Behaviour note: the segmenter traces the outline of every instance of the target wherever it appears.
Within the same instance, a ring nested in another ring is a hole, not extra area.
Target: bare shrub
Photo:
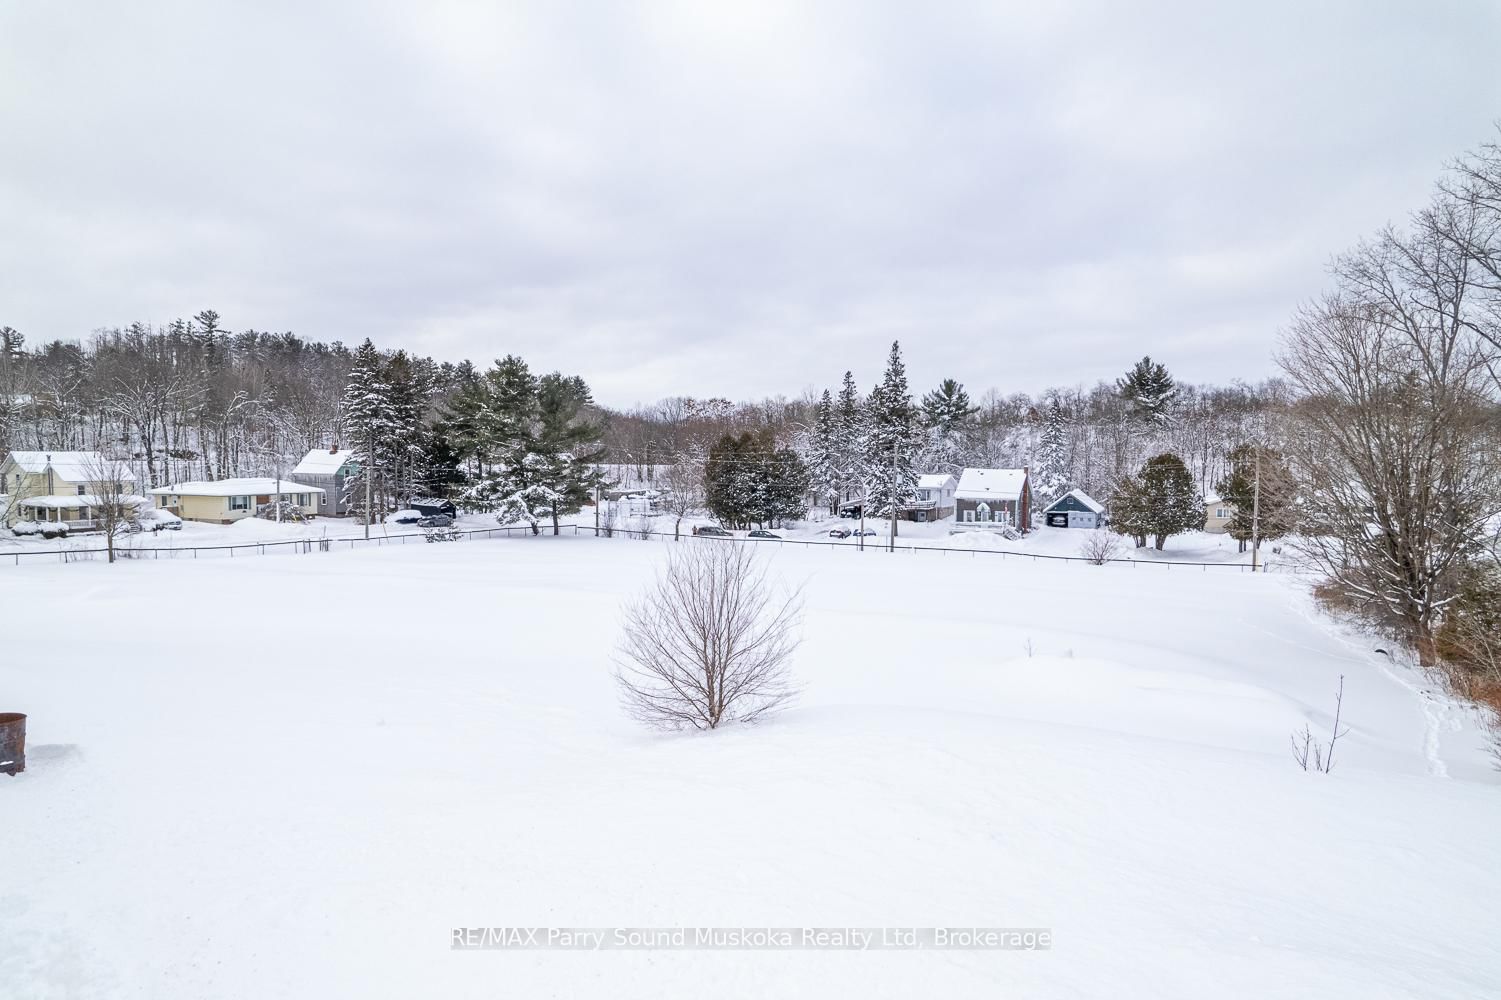
[[[1080,555],[1094,565],[1103,565],[1118,556],[1121,547],[1120,536],[1105,530],[1089,531],[1079,547]]]
[[[1335,706],[1335,710],[1330,738],[1327,744],[1315,739],[1310,726],[1306,723],[1301,732],[1295,731],[1291,736],[1291,746],[1294,759],[1302,770],[1329,773],[1333,768],[1335,748],[1338,740],[1349,732],[1348,727],[1341,729],[1341,723],[1344,676],[1340,674]]]
[[[665,568],[644,595],[626,609],[624,634],[615,663],[624,708],[637,720],[660,730],[713,729],[727,722],[749,722],[785,705],[795,692],[789,676],[789,660],[800,642],[801,592],[784,593],[768,582],[763,565],[751,547],[718,541],[696,541],[670,549]]]

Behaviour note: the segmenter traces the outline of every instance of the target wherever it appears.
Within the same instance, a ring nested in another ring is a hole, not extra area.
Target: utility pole
[[[857,536],[858,549],[863,551],[864,547],[865,527],[865,511],[868,504],[868,490],[864,488],[864,484],[862,482],[862,492],[860,502],[860,513],[859,528]]]
[[[897,512],[897,501],[899,476],[898,459],[898,439],[894,437],[892,445],[892,476],[889,502],[890,508],[890,523],[889,528],[888,551],[894,553],[895,547]]]
[[[595,519],[594,531],[595,537],[598,538],[600,529],[600,504],[601,502],[599,485],[596,483],[594,490],[594,521]]]
[[[1255,573],[1258,569],[1259,543],[1259,469],[1260,447],[1259,443],[1255,445],[1253,471],[1253,510],[1251,532],[1252,555],[1251,566],[1251,572]]]

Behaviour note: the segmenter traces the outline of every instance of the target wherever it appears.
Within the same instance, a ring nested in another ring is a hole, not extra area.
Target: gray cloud
[[[619,405],[677,393],[749,397],[832,383],[847,366],[873,383],[890,339],[902,339],[917,386],[948,376],[1009,391],[1109,377],[1147,351],[1193,381],[1264,376],[1275,332],[1297,302],[1320,289],[1328,255],[1422,202],[1445,161],[1489,136],[1501,109],[1501,13],[1489,4],[1267,3],[1205,11],[1202,4],[947,5],[781,4],[594,5],[85,3],[0,5],[0,319],[39,341],[139,319],[158,322],[213,306],[229,323],[484,360],[508,352],[586,376],[602,399]]]

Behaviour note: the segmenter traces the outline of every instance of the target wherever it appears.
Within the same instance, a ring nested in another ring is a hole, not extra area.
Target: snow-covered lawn
[[[7,641],[0,663],[0,710],[29,712],[29,770],[0,784],[0,995],[8,997],[659,997],[663,996],[1265,998],[1481,997],[1501,995],[1495,902],[1501,895],[1501,784],[1462,713],[1424,695],[1421,680],[1320,619],[1294,576],[891,554],[767,544],[775,575],[806,586],[806,639],[794,666],[805,692],[792,710],[760,726],[682,737],[645,733],[618,712],[609,663],[621,601],[640,590],[668,544],[562,536],[253,559],[38,566],[0,577]],[[452,928],[512,926],[999,926],[1052,928],[1053,948],[1040,952],[450,951]],[[1288,754],[1288,734],[1308,722],[1324,730],[1342,672],[1348,725],[1332,775],[1301,773]]]
[[[247,518],[225,525],[185,521],[180,529],[120,535],[118,545],[123,548],[148,549],[180,549],[247,545],[302,540],[363,538],[365,526],[354,519],[329,517],[300,522],[278,522],[261,518]],[[15,551],[22,554],[63,549],[99,550],[105,546],[105,539],[98,532],[77,532],[63,539],[45,539],[38,537],[16,537],[9,529],[0,529],[0,563]],[[388,523],[371,525],[371,537],[422,536],[422,529],[413,524]],[[495,518],[483,515],[466,515],[459,518],[456,526],[464,530],[497,528]]]

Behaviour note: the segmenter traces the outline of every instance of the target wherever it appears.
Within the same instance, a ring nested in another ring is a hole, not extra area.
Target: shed
[[[1094,529],[1104,525],[1104,506],[1077,488],[1060,497],[1043,509],[1044,520],[1048,527]]]
[[[412,499],[409,503],[409,507],[425,516],[434,516],[445,515],[449,517],[457,517],[458,512],[455,504],[451,501],[441,498],[424,497]]]

